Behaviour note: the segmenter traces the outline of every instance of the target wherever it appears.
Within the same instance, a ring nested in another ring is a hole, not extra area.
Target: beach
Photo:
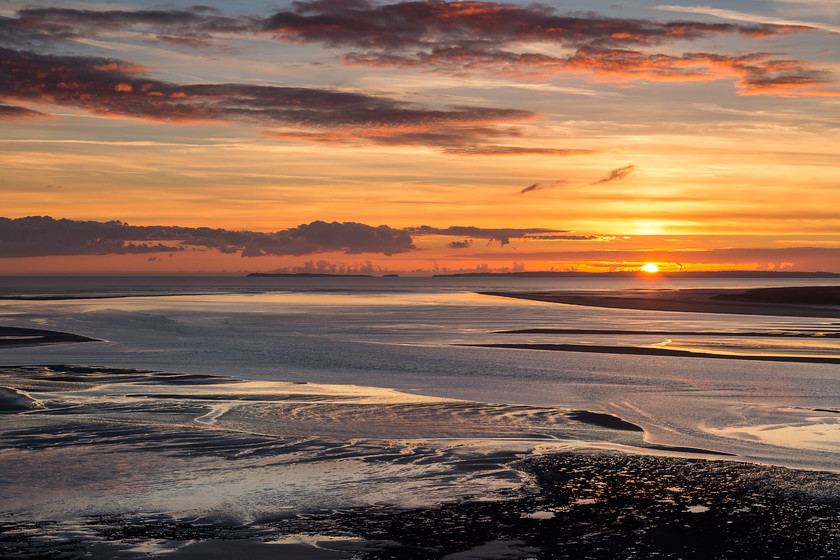
[[[5,475],[0,484],[0,551],[5,558],[305,558],[322,559],[447,558],[836,558],[840,553],[840,481],[837,474],[838,410],[833,381],[836,370],[831,353],[838,328],[831,322],[805,315],[801,322],[781,323],[772,316],[717,321],[678,314],[612,316],[588,307],[518,299],[510,289],[504,298],[435,291],[418,298],[411,292],[348,292],[345,285],[338,291],[252,294],[186,295],[16,301],[0,335],[9,340],[0,370],[0,457]],[[696,340],[709,355],[721,344],[746,344],[765,359],[631,353],[659,339]],[[210,359],[179,367],[153,367],[161,355],[174,358],[198,344]],[[336,358],[335,373],[294,369],[332,352]],[[441,317],[442,328],[429,329],[427,346],[407,345],[433,317]],[[317,321],[307,328],[299,311],[330,314],[330,333]],[[261,349],[276,348],[264,370],[246,370]],[[802,359],[780,362],[779,345],[797,345]],[[690,383],[652,370],[652,360],[695,380]],[[429,373],[442,355],[441,370],[424,385],[416,367]],[[785,379],[770,383],[764,372],[786,367]],[[382,369],[384,363],[405,363],[398,377]],[[569,345],[547,352],[528,349],[528,344]],[[559,325],[554,311],[577,310]],[[260,311],[232,313],[247,303]],[[685,414],[668,416],[676,401]],[[288,323],[289,335],[278,339],[278,330]],[[359,365],[346,362],[351,347]],[[463,315],[468,303],[475,323]]]

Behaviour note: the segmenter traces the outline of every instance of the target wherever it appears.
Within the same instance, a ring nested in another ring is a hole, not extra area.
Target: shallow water
[[[837,332],[839,322],[829,319],[660,312],[572,306],[476,295],[478,290],[649,289],[774,285],[754,280],[652,281],[623,279],[247,279],[6,279],[0,281],[4,296],[110,296],[88,299],[3,300],[2,325],[51,329],[101,339],[97,342],[1,349],[2,364],[71,364],[221,376],[253,382],[174,385],[158,377],[118,384],[114,379],[56,381],[23,389],[45,408],[3,417],[1,461],[16,468],[1,494],[17,509],[34,514],[165,510],[194,515],[226,510],[248,520],[279,511],[347,507],[360,502],[429,503],[461,493],[494,493],[517,477],[503,466],[512,457],[542,449],[588,445],[685,455],[690,448],[731,455],[732,459],[840,471],[840,365],[466,347],[461,344],[526,343],[665,347],[730,354],[839,356],[838,338],[737,336],[741,333]],[[609,413],[645,431],[612,430],[568,416],[574,410]],[[518,333],[496,332],[532,328],[683,332],[687,335]],[[48,465],[68,465],[62,478],[50,481]],[[34,486],[52,489],[36,500],[22,488]],[[825,280],[785,281],[789,285],[826,284]],[[72,490],[80,479],[94,490]]]

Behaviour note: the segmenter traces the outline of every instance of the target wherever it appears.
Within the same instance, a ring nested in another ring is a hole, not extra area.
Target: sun
[[[658,272],[659,269],[657,265],[653,263],[648,263],[641,267],[641,270],[645,272],[652,273]]]

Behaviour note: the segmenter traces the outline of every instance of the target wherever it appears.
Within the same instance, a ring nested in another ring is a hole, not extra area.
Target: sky
[[[214,2],[44,2],[0,0],[0,274],[315,272],[418,275],[475,271],[634,270],[653,262],[662,270],[765,270],[840,271],[840,4],[835,0],[722,0],[483,2],[333,0]]]

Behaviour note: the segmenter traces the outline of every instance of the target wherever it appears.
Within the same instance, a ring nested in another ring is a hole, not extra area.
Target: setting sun
[[[645,272],[652,273],[658,272],[658,270],[659,270],[657,265],[653,263],[648,263],[641,268],[641,270]]]

